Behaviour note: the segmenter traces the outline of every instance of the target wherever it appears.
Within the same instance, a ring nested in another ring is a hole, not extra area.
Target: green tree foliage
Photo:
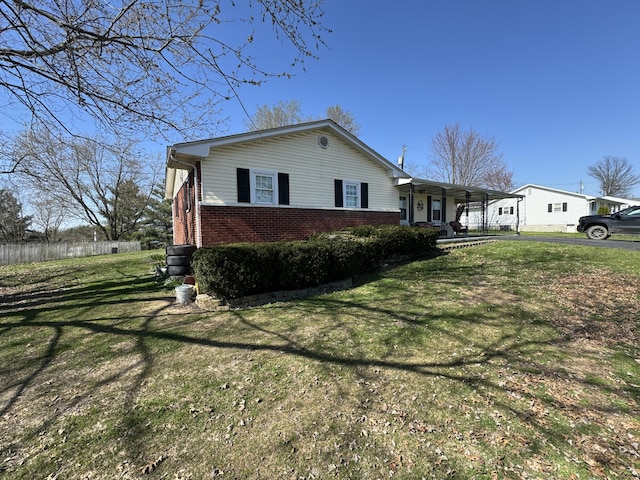
[[[172,201],[164,199],[164,191],[161,186],[157,185],[153,189],[148,205],[139,224],[139,228],[135,237],[146,243],[153,241],[157,241],[166,244],[172,243],[173,224],[172,215]]]
[[[587,173],[599,182],[600,186],[600,191],[603,196],[625,197],[630,195],[632,188],[640,182],[640,176],[635,173],[633,168],[628,159],[623,157],[606,156],[587,168]]]
[[[139,224],[150,201],[149,194],[141,192],[139,187],[135,181],[129,178],[108,188],[110,193],[107,199],[107,208],[102,209],[101,214],[107,221],[110,239],[130,239],[137,231]]]
[[[11,191],[4,189],[0,189],[0,204],[3,208],[0,208],[0,241],[4,243],[16,243],[24,241],[27,237],[28,229],[31,223],[31,217],[23,215],[22,205],[17,198]]]

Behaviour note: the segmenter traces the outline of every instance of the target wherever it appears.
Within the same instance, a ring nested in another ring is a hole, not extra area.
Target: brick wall
[[[173,226],[174,244],[196,244],[196,228],[195,230],[196,203],[193,172],[191,173],[174,198],[173,205]]]
[[[201,206],[201,219],[202,245],[207,245],[247,241],[256,242],[303,239],[314,233],[339,230],[345,227],[364,224],[399,224],[400,218],[400,213],[368,211],[325,210],[311,209],[258,207]]]

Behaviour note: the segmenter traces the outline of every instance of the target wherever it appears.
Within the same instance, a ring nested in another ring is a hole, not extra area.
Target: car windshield
[[[640,206],[633,206],[622,210],[618,212],[615,213],[619,215],[632,216],[640,216]]]

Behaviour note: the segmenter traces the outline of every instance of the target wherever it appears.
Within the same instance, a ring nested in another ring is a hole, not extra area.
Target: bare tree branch
[[[503,154],[498,151],[498,142],[492,137],[485,137],[471,129],[463,132],[458,124],[445,126],[442,131],[437,133],[432,142],[431,167],[428,174],[439,180],[454,184],[481,187],[495,188],[499,186],[512,188],[512,173],[507,170]]]
[[[623,197],[627,196],[631,193],[631,189],[640,182],[640,176],[635,173],[628,159],[623,157],[605,156],[593,165],[589,166],[586,173],[600,182],[600,191],[603,196],[612,196]]]
[[[232,0],[207,2],[192,0],[128,0],[117,4],[84,0],[0,0],[0,87],[8,93],[10,98],[24,106],[33,117],[53,128],[62,128],[72,133],[68,116],[80,110],[106,131],[122,134],[164,134],[173,131],[189,138],[215,126],[220,102],[235,96],[238,87],[243,84],[259,84],[269,77],[291,75],[287,71],[275,72],[263,68],[251,57],[251,44],[256,40],[256,27],[261,23],[270,23],[277,38],[284,39],[293,49],[291,68],[309,58],[323,44],[322,35],[329,31],[319,23],[323,15],[320,0],[302,0],[292,1],[270,0],[248,1],[243,10]],[[247,30],[244,40],[229,42],[222,40],[233,25],[236,31]]]

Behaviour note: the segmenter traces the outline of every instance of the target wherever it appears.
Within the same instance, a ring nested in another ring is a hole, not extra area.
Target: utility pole
[[[398,165],[399,165],[401,169],[404,169],[405,154],[407,150],[407,149],[406,145],[403,145],[402,148],[402,153],[400,157],[398,159]]]

